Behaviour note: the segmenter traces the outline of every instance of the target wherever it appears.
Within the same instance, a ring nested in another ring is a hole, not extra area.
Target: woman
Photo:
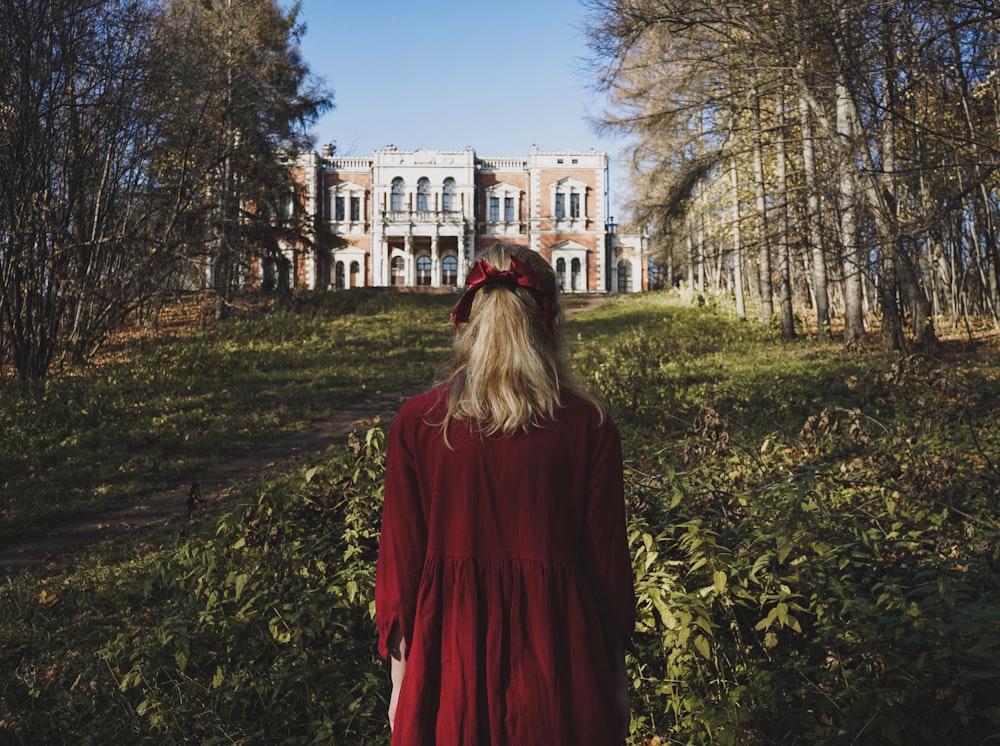
[[[628,694],[623,652],[634,627],[634,592],[626,538],[620,437],[615,425],[594,398],[571,385],[561,350],[561,314],[555,272],[537,253],[523,246],[498,244],[471,268],[464,295],[451,315],[457,330],[450,374],[442,386],[406,401],[391,427],[388,441],[383,522],[375,589],[380,654],[391,657],[393,687],[388,711],[394,746],[611,746],[621,744],[628,725]]]

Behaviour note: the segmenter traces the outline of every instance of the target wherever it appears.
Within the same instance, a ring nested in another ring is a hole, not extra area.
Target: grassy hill
[[[971,744],[1000,734],[1000,596],[998,590],[1000,471],[1000,368],[993,353],[891,358],[809,340],[783,342],[769,331],[710,307],[691,307],[666,294],[612,299],[568,321],[569,350],[580,379],[606,400],[625,437],[630,538],[639,603],[631,743],[754,744]],[[373,427],[282,473],[234,486],[221,508],[18,577],[0,588],[0,743],[386,743],[387,672],[374,653],[372,586],[378,534],[384,430]],[[0,413],[3,429],[0,537],[37,529],[56,517],[108,507],[329,414],[365,387],[398,390],[427,385],[448,355],[450,296],[353,292],[304,296],[290,312],[249,312],[232,321],[136,341],[98,367],[54,377],[43,391],[6,390]]]

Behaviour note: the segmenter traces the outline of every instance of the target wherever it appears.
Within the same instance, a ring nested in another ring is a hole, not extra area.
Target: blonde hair
[[[511,267],[511,257],[530,264],[544,290],[545,300],[534,291],[501,283],[487,284],[476,291],[467,323],[460,324],[456,333],[450,370],[445,382],[448,398],[446,415],[442,425],[446,443],[450,423],[454,420],[474,420],[480,432],[487,436],[508,436],[531,430],[546,419],[553,419],[566,391],[570,391],[592,402],[603,415],[603,409],[595,399],[572,382],[562,350],[562,314],[556,277],[552,268],[537,252],[518,244],[497,243],[481,255],[495,270],[504,271]]]

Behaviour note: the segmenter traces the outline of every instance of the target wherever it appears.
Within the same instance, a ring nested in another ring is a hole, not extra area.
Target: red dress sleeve
[[[416,467],[416,457],[412,450],[413,439],[406,436],[411,430],[413,418],[408,413],[413,410],[404,406],[390,428],[387,445],[383,514],[375,583],[376,622],[378,630],[378,651],[384,657],[389,656],[389,638],[394,628],[398,627],[408,648],[412,638],[416,601],[426,553],[427,532]]]
[[[610,635],[617,628],[628,646],[634,631],[635,621],[635,604],[634,583],[626,530],[622,447],[619,431],[609,417],[596,428],[590,455],[588,507],[586,522],[589,551],[585,561],[599,600],[606,634]]]

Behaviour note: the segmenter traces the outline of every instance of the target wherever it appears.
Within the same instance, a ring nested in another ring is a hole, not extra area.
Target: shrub
[[[55,618],[37,619],[49,634],[67,635],[78,649],[70,656],[44,656],[45,663],[25,661],[5,686],[0,733],[29,742],[65,739],[78,732],[96,741],[224,743],[373,743],[385,736],[386,676],[375,654],[371,603],[380,514],[383,431],[371,428],[361,439],[352,438],[349,449],[333,449],[321,463],[233,496],[246,507],[221,517],[214,537],[189,541],[102,573],[97,604],[83,592],[60,599],[60,611],[73,619],[67,627]],[[98,582],[93,570],[64,579],[66,587]],[[21,599],[36,617],[43,615],[44,603]],[[99,630],[84,628],[100,616]]]

